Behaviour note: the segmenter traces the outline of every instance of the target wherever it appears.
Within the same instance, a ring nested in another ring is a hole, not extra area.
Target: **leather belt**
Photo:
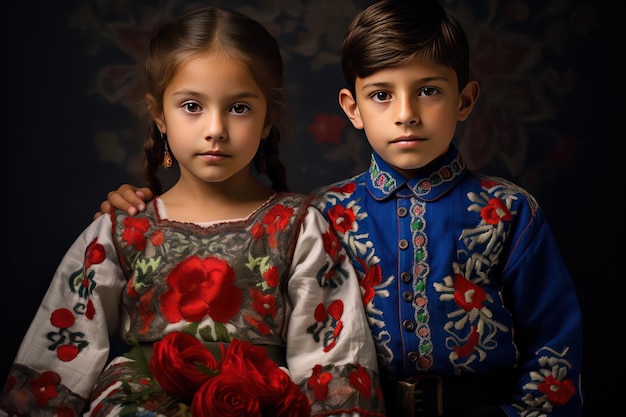
[[[424,415],[435,416],[443,416],[443,382],[441,377],[437,375],[426,374],[410,377],[404,380],[398,381],[397,396],[398,411],[402,413],[402,416],[420,416]]]
[[[511,393],[516,391],[517,384],[514,370],[495,371],[487,374],[468,374],[459,376],[431,374],[418,374],[400,380],[382,376],[382,388],[389,416],[400,417],[446,417],[457,416],[468,411],[511,402]]]

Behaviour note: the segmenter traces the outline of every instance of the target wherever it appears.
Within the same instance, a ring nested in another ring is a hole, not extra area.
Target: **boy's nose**
[[[400,97],[397,101],[398,109],[395,123],[398,125],[413,125],[418,123],[418,116],[416,108],[415,109],[414,104],[410,98],[402,98]]]

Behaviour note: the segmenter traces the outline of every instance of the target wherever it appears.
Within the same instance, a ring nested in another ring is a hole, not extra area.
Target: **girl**
[[[78,416],[86,410],[90,416],[125,415],[129,410],[144,415],[190,415],[190,403],[195,414],[202,414],[201,401],[167,397],[152,377],[164,369],[148,367],[153,344],[176,332],[185,332],[213,349],[212,343],[244,341],[265,347],[270,357],[287,366],[291,378],[308,398],[305,404],[311,415],[384,415],[374,347],[364,312],[358,280],[345,253],[322,214],[311,206],[307,196],[287,192],[284,167],[278,158],[279,117],[282,106],[282,59],[276,41],[259,23],[240,14],[214,8],[195,10],[162,27],[151,43],[145,60],[146,100],[152,128],[145,144],[146,177],[155,196],[145,212],[133,218],[118,209],[96,219],[79,237],[65,255],[18,352],[0,400],[0,407],[10,415],[51,416]],[[163,194],[156,174],[160,164],[170,168],[176,160],[180,173],[174,185]],[[141,348],[107,362],[114,352],[112,341],[119,332],[125,342]],[[283,410],[272,415],[299,415],[296,410]],[[174,359],[161,361],[162,366],[176,365]],[[271,188],[259,174],[267,174]]]

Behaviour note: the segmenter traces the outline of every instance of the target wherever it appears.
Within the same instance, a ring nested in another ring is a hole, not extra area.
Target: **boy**
[[[350,26],[343,44],[342,66],[347,85],[339,94],[339,103],[355,128],[363,130],[373,150],[370,168],[360,175],[316,190],[319,208],[324,212],[351,257],[360,276],[364,301],[377,350],[388,416],[526,416],[575,417],[581,415],[582,316],[575,288],[541,208],[528,192],[507,181],[470,172],[452,142],[457,124],[468,118],[479,96],[479,84],[469,78],[469,46],[463,28],[435,1],[378,1],[359,14]],[[136,195],[122,189],[108,198],[117,207],[137,203]]]

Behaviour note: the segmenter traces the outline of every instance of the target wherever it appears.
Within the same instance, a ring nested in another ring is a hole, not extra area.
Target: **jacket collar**
[[[417,172],[414,177],[408,179],[396,171],[375,152],[372,153],[371,162],[365,180],[369,191],[375,199],[382,200],[397,193],[401,189],[406,189],[422,200],[433,201],[440,197],[455,186],[466,175],[466,165],[461,155],[452,144],[446,153]]]

